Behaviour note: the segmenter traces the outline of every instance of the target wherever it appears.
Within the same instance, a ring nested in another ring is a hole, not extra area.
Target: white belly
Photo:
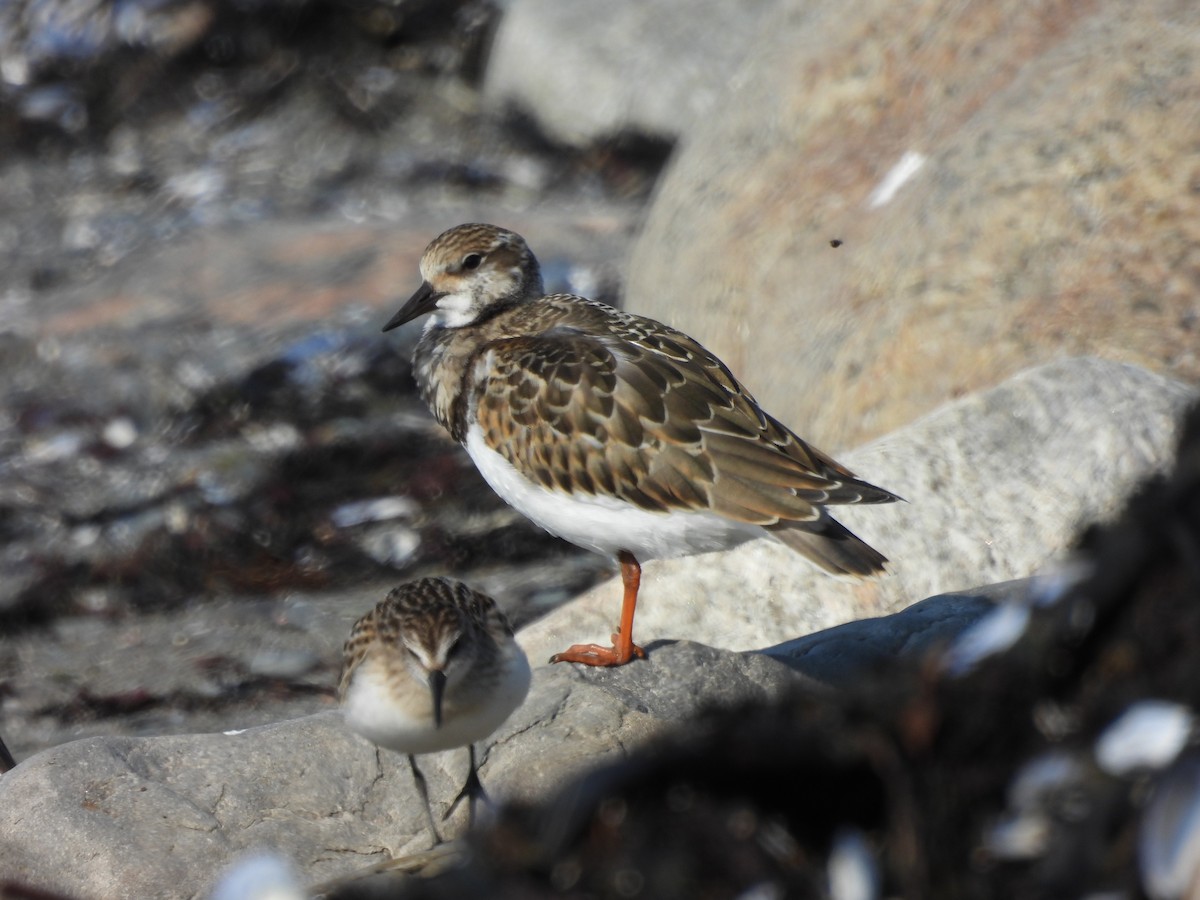
[[[426,690],[408,690],[400,697],[378,667],[363,664],[354,674],[344,698],[344,718],[348,727],[379,746],[405,754],[422,754],[462,747],[483,739],[495,731],[523,701],[528,691],[531,675],[528,662],[523,653],[514,652],[499,681],[490,693],[471,692],[471,703],[464,703],[450,685],[444,698],[442,726],[434,726],[431,698]]]
[[[477,425],[472,424],[467,432],[466,449],[487,482],[505,501],[544,529],[572,543],[605,555],[614,556],[621,550],[629,551],[640,561],[684,556],[729,548],[768,533],[761,527],[733,521],[709,512],[658,512],[642,510],[616,498],[583,494],[566,494],[548,489],[526,479],[505,459],[487,446]]]

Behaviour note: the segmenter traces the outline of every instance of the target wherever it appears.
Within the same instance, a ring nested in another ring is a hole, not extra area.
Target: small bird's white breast
[[[344,717],[347,727],[381,747],[405,754],[422,754],[463,747],[489,736],[522,703],[528,691],[531,675],[526,655],[514,646],[506,656],[505,665],[487,673],[487,683],[465,681],[460,685],[449,684],[443,699],[442,726],[434,727],[432,699],[428,686],[412,679],[399,679],[369,658],[365,659],[352,676],[343,701]]]
[[[422,748],[436,742],[430,690],[414,681],[397,679],[370,657],[364,659],[352,676],[343,701],[345,721],[348,727],[374,743],[399,752],[412,753],[430,752],[443,747]]]
[[[544,529],[578,546],[614,557],[620,549],[628,551],[640,560],[670,558],[726,549],[768,533],[761,527],[731,520],[710,512],[660,512],[641,509],[618,498],[578,493],[570,494],[546,488],[526,478],[500,454],[488,446],[478,425],[473,423],[469,427],[465,444],[468,453],[487,482],[505,501]]]

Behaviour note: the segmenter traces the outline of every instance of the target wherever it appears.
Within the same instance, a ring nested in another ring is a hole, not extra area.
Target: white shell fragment
[[[1066,750],[1051,750],[1029,760],[1021,766],[1009,786],[1008,794],[1010,807],[1026,810],[1042,807],[1055,796],[1081,783],[1085,774],[1083,764]]]
[[[1159,769],[1171,763],[1183,748],[1191,735],[1195,724],[1195,715],[1189,708],[1174,702],[1158,700],[1143,700],[1131,706],[1103,731],[1096,743],[1095,756],[1098,764],[1111,775],[1119,776],[1141,769]]]
[[[1153,795],[1145,811],[1138,836],[1138,860],[1143,888],[1152,900],[1173,900],[1184,897],[1195,897],[1193,892],[1200,884],[1200,756],[1189,754],[1172,766],[1155,787]]]
[[[243,857],[228,867],[218,880],[208,900],[303,900],[307,895],[292,864],[280,855],[268,852],[262,852]]]
[[[336,528],[348,528],[364,524],[413,517],[420,509],[419,505],[408,496],[388,496],[345,503],[333,510],[329,517]]]
[[[1035,859],[1046,851],[1051,835],[1050,819],[1040,812],[1029,812],[1004,817],[992,824],[987,830],[984,837],[984,845],[990,856],[996,859],[1010,861]]]
[[[880,875],[876,858],[863,833],[856,828],[842,828],[835,835],[827,865],[830,900],[876,900],[880,895]]]
[[[1091,574],[1094,568],[1093,564],[1082,558],[1069,558],[1049,565],[1036,575],[1030,591],[1030,598],[1033,605],[1037,607],[1050,606],[1056,603],[1073,587]]]
[[[1006,602],[999,605],[961,633],[946,651],[943,660],[946,671],[953,676],[964,676],[985,658],[1010,649],[1026,630],[1030,616],[1029,606],[1019,602]]]

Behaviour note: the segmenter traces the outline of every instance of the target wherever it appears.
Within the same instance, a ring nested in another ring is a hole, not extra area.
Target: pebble
[[[409,497],[401,496],[389,496],[352,502],[336,507],[329,517],[336,528],[347,528],[367,523],[402,518],[410,518],[420,511],[419,505]]]

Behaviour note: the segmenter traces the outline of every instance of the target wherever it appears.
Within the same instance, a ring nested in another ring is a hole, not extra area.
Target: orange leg
[[[645,650],[632,642],[632,629],[641,575],[641,567],[633,555],[627,551],[620,551],[618,555],[624,588],[624,596],[620,624],[617,630],[611,637],[613,644],[612,648],[594,644],[577,644],[551,657],[550,663],[573,662],[594,666],[617,666],[626,664],[634,657],[645,658]]]

